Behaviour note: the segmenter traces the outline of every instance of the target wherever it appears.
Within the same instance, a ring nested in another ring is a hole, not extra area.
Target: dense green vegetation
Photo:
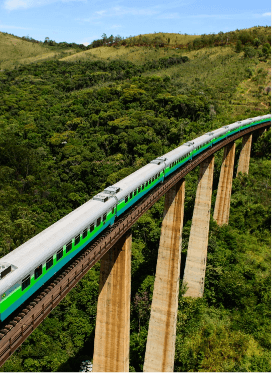
[[[269,49],[271,42],[270,31],[270,27],[254,27],[250,29],[238,30],[224,33],[220,32],[217,34],[204,34],[190,42],[187,46],[190,49],[199,49],[205,47],[223,46],[229,44],[236,44],[236,49],[239,53],[243,48],[253,47],[258,48],[267,44]],[[261,53],[261,47],[260,50]]]
[[[194,51],[194,56],[185,56],[178,50],[172,55],[138,64],[123,60],[66,62],[54,60],[31,64],[0,72],[0,219],[0,255],[3,256],[89,199],[99,191],[141,167],[154,158],[203,133],[236,120],[270,113],[269,73],[270,53],[249,55],[243,50],[221,46]],[[211,220],[204,299],[193,300],[182,297],[182,286],[180,292],[175,364],[175,371],[270,371],[270,132],[255,140],[249,175],[234,179],[229,227],[220,228]],[[5,364],[1,371],[77,371],[82,360],[92,357],[99,275],[99,262],[95,266]],[[133,226],[131,310],[131,338],[130,361],[131,371],[142,371],[154,280],[163,206],[163,198]],[[187,175],[182,260],[184,266],[193,210],[198,170]],[[213,200],[214,206],[222,156],[221,151],[216,155]],[[237,141],[237,162],[241,141]]]

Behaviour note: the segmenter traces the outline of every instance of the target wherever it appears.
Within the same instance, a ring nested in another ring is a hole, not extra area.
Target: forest
[[[257,27],[227,35],[203,36],[191,42],[184,48],[163,50],[163,56],[152,43],[140,46],[146,57],[141,62],[116,55],[110,58],[63,60],[57,58],[17,65],[0,71],[0,253],[2,257],[88,200],[100,191],[177,146],[211,130],[239,120],[270,113],[271,87],[270,73],[271,53],[270,28]],[[254,135],[249,175],[240,175],[233,180],[233,185],[229,226],[218,227],[211,217],[204,296],[200,299],[183,298],[182,275],[185,263],[198,176],[198,168],[186,176],[185,215],[182,239],[182,260],[175,360],[175,371],[270,371],[271,327],[270,311],[271,299],[270,279],[271,211],[270,205],[271,183],[271,131]],[[80,363],[87,359],[92,360],[100,266],[98,262],[7,361],[0,369],[5,372],[32,371],[79,371]],[[144,359],[164,202],[162,197],[133,227],[131,300],[130,371],[142,371]],[[219,151],[215,157],[212,209],[215,203],[223,151]],[[132,42],[128,40],[126,48],[132,55],[139,53]],[[236,142],[235,175],[242,139]],[[106,47],[117,52],[115,45]],[[229,42],[213,42],[217,38]]]

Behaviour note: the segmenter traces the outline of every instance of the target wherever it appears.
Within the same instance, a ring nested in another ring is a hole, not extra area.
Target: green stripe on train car
[[[41,262],[43,270],[41,275],[36,279],[35,279],[33,274],[30,279],[30,284],[23,292],[21,285],[17,288],[5,298],[1,299],[0,304],[0,312],[4,311],[8,308],[15,302],[23,295],[30,290],[33,285],[42,280],[43,277],[45,276],[49,269],[46,271],[46,264]],[[68,255],[69,255],[78,248],[79,245],[83,245],[103,227],[103,223],[102,220],[100,224],[97,228],[97,225],[92,232],[87,231],[87,236],[83,239],[81,234],[79,243],[75,246],[75,238],[72,239],[72,249],[66,254],[66,245],[63,246],[63,256],[57,262],[56,258],[56,254],[53,254],[53,264],[50,268],[50,270],[54,269],[57,263],[58,263]],[[112,218],[114,214],[110,211],[107,215],[105,222],[107,222]],[[61,250],[61,248],[58,249]]]

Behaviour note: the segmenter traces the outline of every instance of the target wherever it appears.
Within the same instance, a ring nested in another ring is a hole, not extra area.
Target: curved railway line
[[[270,126],[272,122],[265,122],[237,133],[216,144],[211,148],[200,154],[187,164],[167,178],[164,182],[156,187],[146,196],[140,200],[126,213],[122,217],[117,219],[113,226],[109,228],[88,245],[84,250],[58,273],[22,306],[3,323],[0,332],[0,367],[60,302],[66,295],[71,290],[96,262],[100,260],[103,256],[138,219],[142,215],[172,187],[192,170],[207,158],[228,144],[247,134],[266,127]]]

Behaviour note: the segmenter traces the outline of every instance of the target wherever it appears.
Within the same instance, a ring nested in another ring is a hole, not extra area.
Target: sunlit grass
[[[29,42],[18,37],[0,32],[0,69],[8,69],[23,64],[36,62],[38,61],[61,57],[68,53],[73,53],[77,52],[73,49],[65,50],[56,49],[52,50],[48,47],[42,44],[35,43]]]

